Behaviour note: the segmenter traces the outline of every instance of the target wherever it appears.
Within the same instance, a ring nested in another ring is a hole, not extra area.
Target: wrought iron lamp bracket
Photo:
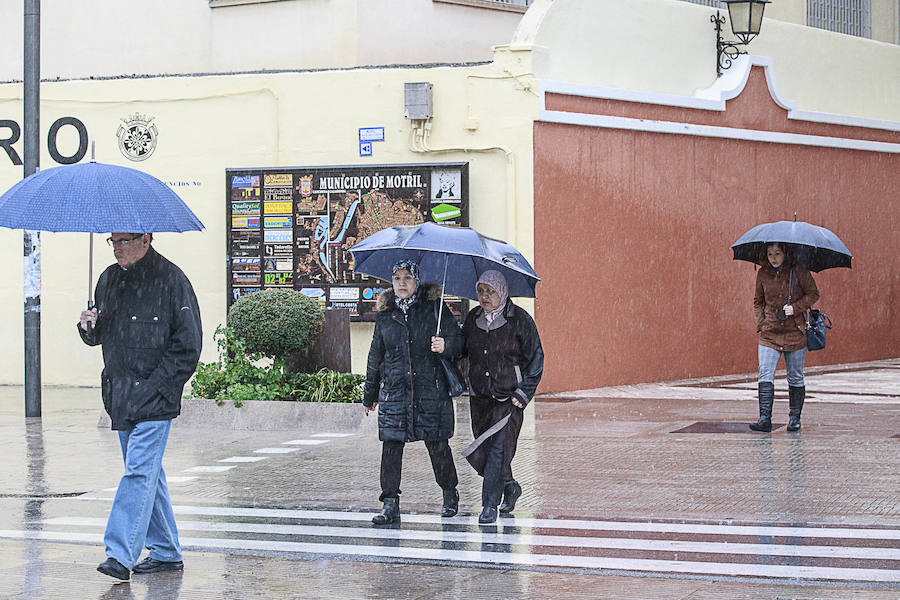
[[[717,77],[721,77],[723,71],[728,69],[732,66],[732,62],[740,55],[749,53],[737,47],[747,45],[753,36],[741,41],[729,41],[723,40],[721,32],[726,20],[717,10],[716,15],[710,15],[710,21],[714,24],[716,32],[716,65]]]

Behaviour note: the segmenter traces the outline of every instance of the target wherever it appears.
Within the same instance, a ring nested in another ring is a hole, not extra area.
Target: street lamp
[[[722,39],[721,31],[726,19],[717,11],[716,16],[710,16],[710,21],[714,23],[716,34],[717,63],[716,61],[717,78],[721,76],[723,71],[731,67],[732,61],[742,54],[748,54],[737,46],[746,45],[760,32],[765,5],[771,0],[720,0],[726,3],[733,34],[741,41],[726,41]]]

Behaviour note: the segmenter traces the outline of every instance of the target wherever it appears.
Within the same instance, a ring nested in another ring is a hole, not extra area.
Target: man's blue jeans
[[[136,563],[145,544],[151,557],[160,561],[171,562],[183,560],[162,462],[171,424],[169,420],[139,422],[133,429],[118,431],[125,467],[125,472],[119,484],[109,517],[104,538],[107,556],[114,558],[129,569]]]
[[[782,354],[784,354],[788,385],[792,387],[804,387],[804,367],[807,350],[804,346],[801,350],[784,352],[759,344],[758,349],[759,372],[758,383],[769,382],[774,384],[776,366]]]

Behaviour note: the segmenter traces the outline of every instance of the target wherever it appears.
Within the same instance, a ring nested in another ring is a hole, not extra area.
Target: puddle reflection
[[[44,476],[45,458],[42,420],[38,417],[26,418],[25,432],[26,442],[26,490],[30,498],[25,501],[23,511],[23,529],[40,529],[40,523],[43,518],[43,505],[44,501],[41,497],[47,495],[47,490]],[[25,580],[25,597],[41,597],[44,561],[42,555],[42,543],[37,540],[26,540],[24,548]]]

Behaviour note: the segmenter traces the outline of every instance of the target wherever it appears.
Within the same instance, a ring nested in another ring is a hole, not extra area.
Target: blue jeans
[[[794,387],[804,387],[804,367],[807,350],[805,347],[796,351],[781,351],[759,344],[758,349],[759,372],[758,379],[760,383],[767,382],[774,383],[776,367],[781,355],[784,354],[788,385]]]
[[[118,431],[125,467],[125,471],[118,487],[108,520],[104,539],[107,556],[115,559],[129,569],[135,564],[145,544],[151,557],[161,561],[172,562],[182,560],[175,519],[170,500],[162,460],[171,424],[170,420],[140,422],[133,429]]]

